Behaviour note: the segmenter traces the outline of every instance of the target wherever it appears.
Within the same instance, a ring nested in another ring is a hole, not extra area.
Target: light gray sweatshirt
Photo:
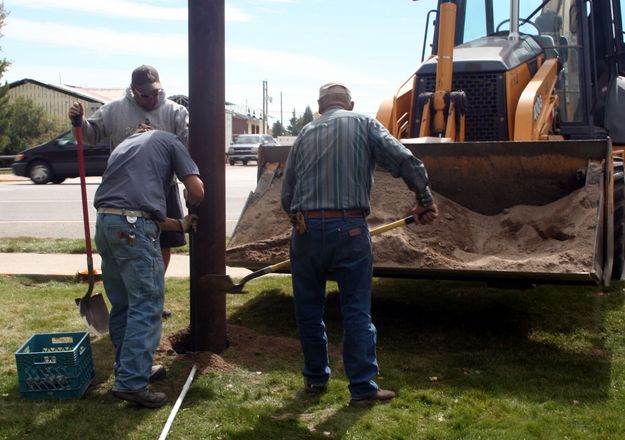
[[[166,98],[164,91],[160,91],[158,104],[154,109],[149,111],[144,109],[137,104],[129,86],[125,95],[104,105],[87,119],[83,119],[82,129],[85,142],[96,144],[108,138],[111,140],[111,149],[113,149],[125,139],[136,131],[138,124],[149,120],[150,124],[156,129],[176,134],[184,144],[188,147],[188,112],[185,107]]]

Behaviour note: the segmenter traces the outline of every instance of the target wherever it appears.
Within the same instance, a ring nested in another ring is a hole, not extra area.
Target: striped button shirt
[[[327,209],[360,209],[370,213],[370,195],[373,183],[373,174],[376,163],[388,170],[394,177],[402,177],[409,189],[415,192],[417,203],[423,207],[433,203],[432,195],[428,185],[428,176],[423,163],[395,138],[376,119],[337,107],[332,107],[303,128],[290,151],[283,180],[281,198],[282,208],[289,213],[300,211]]]

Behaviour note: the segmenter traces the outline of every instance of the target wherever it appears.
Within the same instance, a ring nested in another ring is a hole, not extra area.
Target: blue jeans
[[[154,221],[140,218],[133,224],[129,223],[125,217],[111,214],[98,214],[96,225],[96,245],[102,259],[102,277],[106,293],[112,305],[109,321],[110,338],[116,350],[115,365],[115,379],[113,391],[141,391],[147,388],[154,353],[160,341],[161,329],[161,317],[164,299],[164,268],[159,243],[160,228]]]
[[[296,317],[304,358],[304,368],[302,372],[309,384],[322,385],[328,381],[330,373],[328,354],[328,340],[323,319],[326,282],[329,274],[333,275],[339,286],[343,327],[343,361],[352,399],[368,398],[379,389],[373,378],[379,373],[376,357],[376,329],[371,320],[372,249],[367,224],[364,218],[340,218],[336,219],[307,219],[307,232],[300,235],[293,231],[291,242],[291,267]]]

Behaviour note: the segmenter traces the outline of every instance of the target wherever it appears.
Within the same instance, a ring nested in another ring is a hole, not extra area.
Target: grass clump
[[[65,238],[53,239],[43,239],[31,237],[4,237],[0,239],[0,252],[5,253],[41,253],[45,254],[52,253],[59,253],[78,254],[86,252],[85,239],[69,239]],[[95,252],[95,244],[92,239],[92,248]]]
[[[85,239],[76,239],[60,238],[56,239],[50,238],[20,237],[4,237],[0,239],[0,253],[36,253],[49,254],[53,253],[82,254],[86,253]],[[172,253],[181,254],[188,254],[190,245],[186,245],[172,249]],[[97,253],[97,248],[92,238],[92,249],[93,253]]]

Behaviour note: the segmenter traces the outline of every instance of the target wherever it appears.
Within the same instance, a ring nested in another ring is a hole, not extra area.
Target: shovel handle
[[[75,134],[77,145],[77,153],[80,181],[84,228],[87,259],[88,278],[91,291],[94,281],[93,266],[91,240],[89,222],[88,206],[86,188],[86,177],[84,157],[84,146],[82,132],[82,126],[75,126]]]
[[[263,268],[249,274],[242,278],[240,282],[237,286],[241,287],[246,283],[251,280],[264,275],[276,272],[277,271],[289,267],[290,263],[290,259],[271,265]]]
[[[370,235],[375,236],[373,235],[378,235],[385,232],[395,228],[400,227],[414,223],[415,221],[414,217],[411,215],[400,220],[374,228],[370,230]]]

